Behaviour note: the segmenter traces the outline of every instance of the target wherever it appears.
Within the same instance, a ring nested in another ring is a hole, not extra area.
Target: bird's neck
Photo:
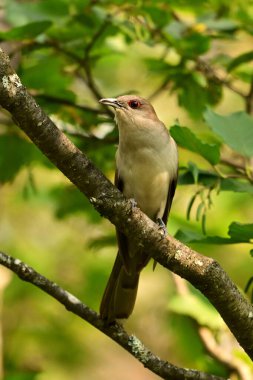
[[[119,122],[118,120],[119,138],[119,151],[124,152],[129,152],[129,150],[136,150],[148,148],[152,149],[157,150],[161,149],[164,145],[167,145],[170,138],[169,134],[163,123],[158,120],[156,122],[150,121],[144,124],[140,123],[138,124]]]

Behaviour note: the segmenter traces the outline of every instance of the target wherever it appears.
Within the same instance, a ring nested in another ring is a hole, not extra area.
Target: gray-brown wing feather
[[[119,251],[120,254],[122,258],[123,264],[125,267],[127,272],[131,272],[131,265],[128,248],[128,240],[126,236],[116,228],[116,233]],[[122,178],[120,178],[119,174],[117,169],[116,168],[114,182],[116,187],[123,193],[124,189],[124,184]]]
[[[167,224],[167,222],[169,214],[171,207],[172,202],[175,192],[175,191],[177,184],[177,174],[170,182],[168,192],[167,200],[165,210],[162,219],[165,225]]]
[[[131,258],[129,254],[129,246],[127,237],[116,228],[117,237],[119,250],[117,254],[115,262],[104,292],[100,306],[100,314],[103,319],[109,323],[117,318],[127,318],[132,312],[135,302],[137,293],[139,278],[139,271],[136,271],[137,265],[136,260],[139,258]],[[115,184],[119,190],[123,192],[124,185],[122,180],[118,177],[118,173],[116,170],[115,177]]]
[[[178,176],[176,175],[170,182],[168,192],[166,205],[164,213],[162,219],[165,225],[166,226],[172,203],[175,192],[175,188],[176,190]],[[157,263],[154,259],[153,266],[153,270],[155,270]]]

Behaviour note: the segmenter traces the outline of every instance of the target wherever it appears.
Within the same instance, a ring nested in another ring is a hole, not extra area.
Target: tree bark
[[[253,358],[253,307],[243,296],[225,272],[215,260],[199,254],[170,236],[166,237],[162,236],[157,225],[153,222],[120,193],[112,184],[92,163],[55,125],[38,105],[22,84],[19,78],[10,65],[9,58],[0,49],[0,105],[10,112],[15,122],[39,148],[69,179],[84,194],[99,213],[108,219],[137,244],[143,247],[147,253],[162,265],[177,274],[186,279],[204,294],[218,311],[238,341],[251,358]]]
[[[83,303],[73,295],[68,292],[55,283],[46,278],[24,263],[0,251],[0,263],[14,272],[23,280],[28,282],[34,285],[53,297],[70,311],[86,321],[112,339],[137,359],[147,368],[164,379],[171,380],[224,380],[224,378],[210,374],[195,370],[178,367],[168,362],[161,359],[155,355],[148,349],[144,345],[136,336],[130,335],[124,330],[123,326],[116,322],[110,325],[106,324],[100,319],[98,314]]]

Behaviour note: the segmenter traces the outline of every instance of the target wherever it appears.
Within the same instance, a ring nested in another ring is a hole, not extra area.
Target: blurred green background
[[[168,127],[179,145],[180,177],[168,225],[168,231],[203,254],[216,258],[241,290],[253,274],[252,258],[250,252],[253,237],[252,186],[253,126],[253,62],[253,2],[249,0],[167,1],[136,1],[38,0],[8,0],[0,2],[0,45],[9,55],[22,81],[56,123],[91,159],[113,181],[117,134],[111,113],[98,105],[98,98],[136,93],[151,100],[160,118]],[[116,254],[114,227],[95,212],[86,200],[59,171],[52,166],[13,123],[9,114],[1,109],[0,118],[0,249],[24,261],[41,273],[78,297],[89,306],[97,310]],[[0,268],[2,351],[1,377],[8,380],[109,379],[121,380],[158,378],[101,333],[64,309],[46,294],[19,279],[4,268]],[[179,366],[194,368],[234,379],[242,378],[208,348],[208,343],[201,334],[201,328],[207,327],[226,355],[238,358],[249,380],[252,368],[246,356],[238,347],[215,311],[197,291],[159,266],[153,271],[150,264],[142,273],[137,302],[133,315],[125,324],[127,331],[136,335],[157,355]]]

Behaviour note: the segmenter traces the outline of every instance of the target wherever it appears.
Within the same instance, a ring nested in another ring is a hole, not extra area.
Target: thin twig
[[[250,86],[249,92],[246,96],[245,98],[246,102],[246,111],[248,114],[252,114],[253,112],[253,74],[252,76]]]
[[[199,326],[198,331],[201,339],[207,351],[210,355],[228,368],[230,372],[230,374],[235,373],[238,375],[241,380],[249,380],[252,376],[252,372],[249,367],[244,361],[243,358],[241,360],[239,354],[237,357],[232,351],[232,347],[229,351],[228,346],[226,350],[215,338],[214,334],[211,330],[203,326]],[[228,330],[223,333],[228,334]],[[238,349],[239,351],[239,346]]]
[[[91,141],[97,144],[101,144],[103,146],[117,143],[117,139],[114,137],[109,137],[107,136],[103,138],[100,138],[91,133],[90,133],[80,130],[75,129],[70,127],[66,125],[62,126],[58,125],[58,127],[62,132],[67,134],[70,136],[79,138],[91,142]]]
[[[233,85],[232,81],[225,78],[220,77],[217,73],[215,69],[205,59],[198,57],[194,59],[196,66],[196,70],[200,72],[208,79],[218,84],[222,85],[226,87],[241,97],[246,101],[248,100],[247,108],[252,112],[253,104],[252,97],[253,99],[253,88],[251,90],[248,95],[243,92]],[[161,39],[168,45],[169,45],[170,47],[171,43],[164,32],[160,29],[156,29],[155,32],[160,35]],[[179,15],[173,10],[171,10],[171,14],[174,20],[178,22],[185,23],[181,19]],[[155,96],[156,96],[162,91],[166,88],[166,83],[163,83],[163,86],[159,86],[154,92]],[[150,96],[153,97],[153,95]],[[251,93],[252,90],[252,95]]]
[[[99,38],[103,35],[104,32],[110,24],[111,22],[111,17],[109,14],[101,25],[99,29],[95,32],[90,41],[86,46],[84,52],[84,60],[87,57],[94,46]]]
[[[8,255],[0,251],[0,263],[14,272],[23,280],[32,284],[39,288],[62,304],[69,311],[73,313],[89,323],[94,327],[108,336],[126,350],[146,367],[159,376],[164,379],[171,380],[194,380],[198,379],[205,380],[224,380],[224,378],[195,370],[181,368],[162,360],[145,347],[143,343],[134,335],[129,335],[119,323],[115,322],[109,325],[105,324],[98,314],[83,303],[73,295],[45,277],[23,262]]]
[[[220,77],[217,73],[215,69],[210,65],[208,61],[200,57],[199,57],[195,60],[196,64],[196,70],[201,72],[206,78],[218,84],[224,85],[224,86],[228,88],[232,91],[237,94],[244,99],[246,98],[246,94],[244,93],[233,85],[230,81],[225,78]]]
[[[40,99],[41,99],[54,103],[62,105],[64,105],[72,107],[82,111],[85,112],[91,113],[97,115],[104,115],[105,113],[105,111],[103,110],[90,107],[78,104],[69,100],[47,94],[43,94],[41,93],[37,94],[33,94],[32,90],[31,93],[32,94],[39,100]]]
[[[245,173],[245,164],[238,162],[239,161],[230,157],[228,157],[222,156],[220,161],[221,163],[226,165],[229,166],[235,170],[240,172],[241,173]],[[241,158],[240,156],[239,159]]]
[[[29,47],[30,45],[42,47],[50,47],[69,58],[78,65],[76,72],[81,80],[85,82],[86,85],[93,95],[97,101],[104,97],[100,92],[97,87],[93,78],[90,65],[90,60],[89,53],[94,44],[99,37],[105,29],[109,21],[109,18],[101,27],[97,33],[96,32],[94,36],[88,45],[87,50],[85,50],[84,58],[80,57],[71,51],[62,46],[58,41],[54,40],[47,40],[43,42],[39,42],[33,41],[28,43],[24,43],[20,45],[19,49]],[[100,111],[101,114],[107,114],[110,118],[114,118],[114,113],[107,107],[103,107],[103,111]],[[80,69],[80,68],[84,70],[85,76],[83,74]],[[88,109],[86,111],[94,112]],[[76,107],[80,108],[79,106]]]
[[[121,192],[97,169],[84,153],[79,150],[56,126],[38,105],[22,84],[20,79],[11,67],[8,58],[0,48],[0,104],[11,113],[13,118],[17,124],[37,146],[69,179],[88,198],[90,202],[99,213],[107,218],[123,233],[131,239],[133,243],[143,247],[144,251],[165,267],[189,281],[206,296],[218,311],[238,341],[252,359],[253,357],[253,307],[237,288],[226,273],[214,259],[199,254],[170,236],[162,237],[157,225],[136,207],[133,208],[131,201],[125,199]]]
[[[247,380],[251,378],[251,372],[249,366],[242,360],[238,357],[232,352],[234,347],[240,350],[235,339],[233,337],[225,327],[220,331],[218,333],[218,337],[217,342],[214,336],[214,332],[209,328],[199,324],[195,318],[194,321],[200,338],[203,344],[209,355],[226,367],[231,376],[234,372],[239,376],[241,380]],[[183,297],[191,295],[189,289],[185,280],[178,276],[173,274],[172,278],[173,278],[178,294]],[[231,341],[231,346],[222,347],[222,342],[220,342],[222,338],[221,334],[226,334],[226,341],[228,338],[228,333]],[[217,336],[217,330],[216,333]]]
[[[166,78],[160,85],[159,87],[152,92],[148,98],[150,102],[151,101],[155,99],[153,98],[155,98],[160,95],[160,93],[168,88],[171,81],[169,78]]]
[[[91,92],[97,101],[104,97],[103,96],[98,89],[93,77],[91,67],[90,53],[92,50],[98,39],[99,39],[110,24],[111,17],[108,15],[100,27],[94,34],[90,41],[86,46],[84,50],[84,56],[82,60],[82,66],[84,70],[86,77],[86,83]],[[111,110],[106,107],[105,109],[107,114],[111,117],[113,118],[114,114]]]

